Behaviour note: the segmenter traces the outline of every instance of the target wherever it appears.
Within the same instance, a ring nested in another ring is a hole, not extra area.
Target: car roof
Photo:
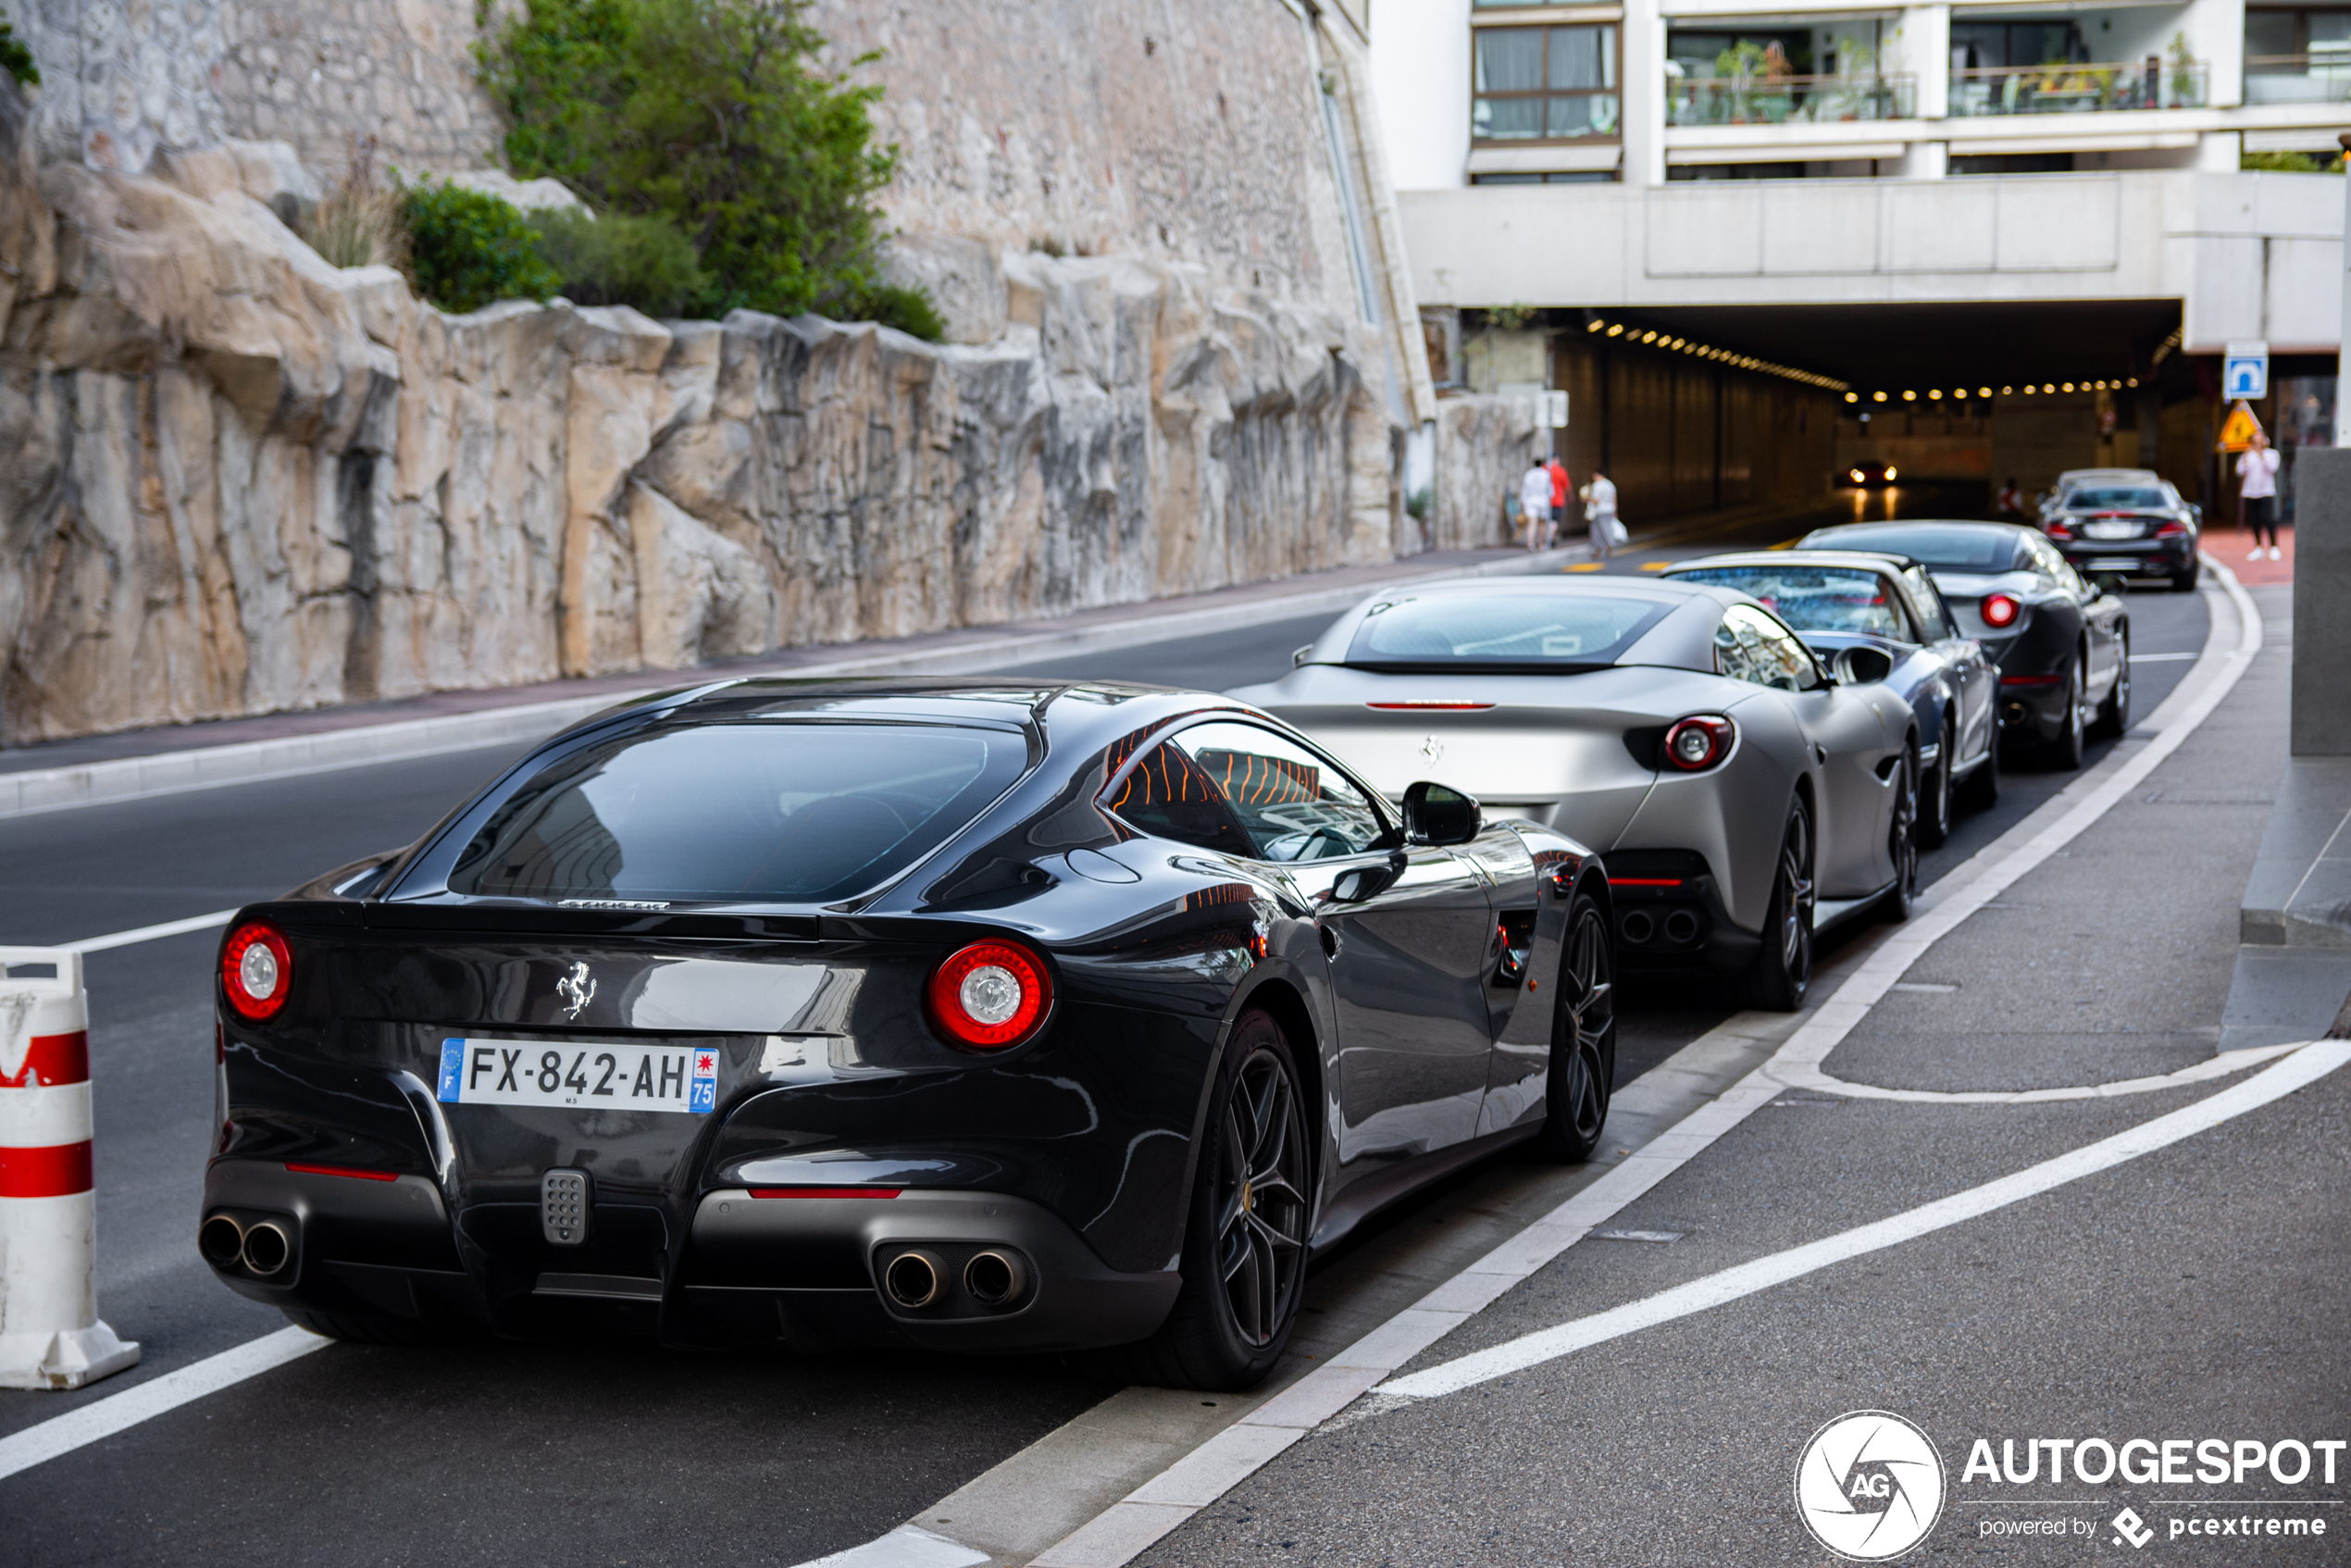
[[[2108,483],[2139,483],[2153,486],[2162,482],[2158,474],[2152,470],[2142,468],[2086,468],[2061,472],[2057,481],[2059,487],[2095,482]]]
[[[1921,528],[1954,529],[2005,537],[2021,549],[2024,541],[2042,537],[2036,529],[2021,525],[1970,519],[1919,518],[1838,525],[1815,530],[1804,537],[1824,541],[1810,548],[1836,548],[1827,541],[1854,541],[1843,547],[1853,548],[1871,537],[1884,537],[1900,530]],[[1996,569],[2002,572],[2015,568],[2004,566]],[[1929,567],[1929,571],[1955,569]]]
[[[1311,645],[1301,664],[1341,665],[1370,607],[1408,597],[1513,593],[1562,597],[1600,597],[1646,601],[1660,604],[1667,613],[1643,631],[1613,663],[1711,669],[1714,633],[1723,610],[1733,604],[1757,604],[1750,595],[1722,586],[1650,579],[1511,575],[1397,585],[1365,596],[1336,619]]]
[[[1727,566],[1762,566],[1789,564],[1898,571],[1918,564],[1900,553],[1797,548],[1782,550],[1728,553],[1675,563],[1667,572],[1663,580],[1675,580],[1674,574],[1684,570]]]

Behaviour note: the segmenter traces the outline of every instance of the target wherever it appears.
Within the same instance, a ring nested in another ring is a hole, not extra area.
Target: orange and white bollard
[[[140,1347],[121,1340],[95,1315],[94,1207],[86,1004],[80,952],[53,949],[0,948],[0,1388],[74,1388],[137,1363]]]

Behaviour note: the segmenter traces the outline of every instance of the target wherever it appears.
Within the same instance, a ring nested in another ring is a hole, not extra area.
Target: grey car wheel
[[[2131,674],[2128,628],[2121,638],[2118,651],[2119,671],[2113,687],[2105,702],[2100,704],[2094,731],[2098,737],[2119,739],[2128,730],[2131,720]]]
[[[2051,765],[2060,770],[2076,770],[2083,766],[2086,728],[2084,710],[2086,684],[2086,660],[2078,653],[2064,691],[2063,726],[2059,735],[2048,746],[2047,756]]]
[[[1914,909],[1918,884],[1921,817],[1919,810],[1918,768],[1915,752],[1906,752],[1898,765],[1895,798],[1888,828],[1888,853],[1895,873],[1893,884],[1884,897],[1880,913],[1890,922],[1907,922]]]
[[[1953,822],[1955,789],[1952,774],[1958,761],[1956,736],[1951,719],[1946,713],[1936,764],[1921,804],[1918,835],[1919,845],[1929,849],[1940,847],[1948,838]]]
[[[1811,825],[1808,809],[1800,798],[1793,804],[1784,839],[1762,935],[1762,945],[1744,979],[1745,999],[1751,1007],[1792,1013],[1801,1007],[1809,989],[1812,959],[1814,892]]]
[[[1614,941],[1606,920],[1591,896],[1578,892],[1571,903],[1561,947],[1561,997],[1556,1009],[1549,1089],[1549,1116],[1539,1139],[1542,1151],[1550,1157],[1574,1163],[1590,1159],[1602,1136],[1612,1091],[1615,1052]]]

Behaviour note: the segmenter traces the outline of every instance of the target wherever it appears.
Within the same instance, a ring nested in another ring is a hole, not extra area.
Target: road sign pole
[[[2351,449],[2351,188],[2345,191],[2345,212],[2342,290],[2342,310],[2338,333],[2339,341],[2338,369],[2335,392],[2333,445],[2338,449]],[[2351,168],[2351,133],[2339,134],[2338,142],[2345,150],[2346,168]],[[2351,187],[2351,176],[2346,176],[2345,184]]]

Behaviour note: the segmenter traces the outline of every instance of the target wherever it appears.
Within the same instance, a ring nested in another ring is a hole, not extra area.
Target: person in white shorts
[[[2248,449],[2241,454],[2236,465],[2245,520],[2253,535],[2254,546],[2246,559],[2259,559],[2265,552],[2260,540],[2265,529],[2268,535],[2267,557],[2271,560],[2281,559],[2274,513],[2277,478],[2281,455],[2270,446],[2264,431],[2255,430]]]
[[[1521,479],[1520,498],[1526,531],[1526,547],[1531,552],[1540,548],[1542,541],[1549,531],[1552,489],[1552,480],[1548,466],[1538,456]]]
[[[1617,523],[1617,489],[1604,473],[1596,469],[1591,479],[1584,488],[1582,493],[1587,506],[1588,535],[1595,560],[1605,561],[1611,557]]]

